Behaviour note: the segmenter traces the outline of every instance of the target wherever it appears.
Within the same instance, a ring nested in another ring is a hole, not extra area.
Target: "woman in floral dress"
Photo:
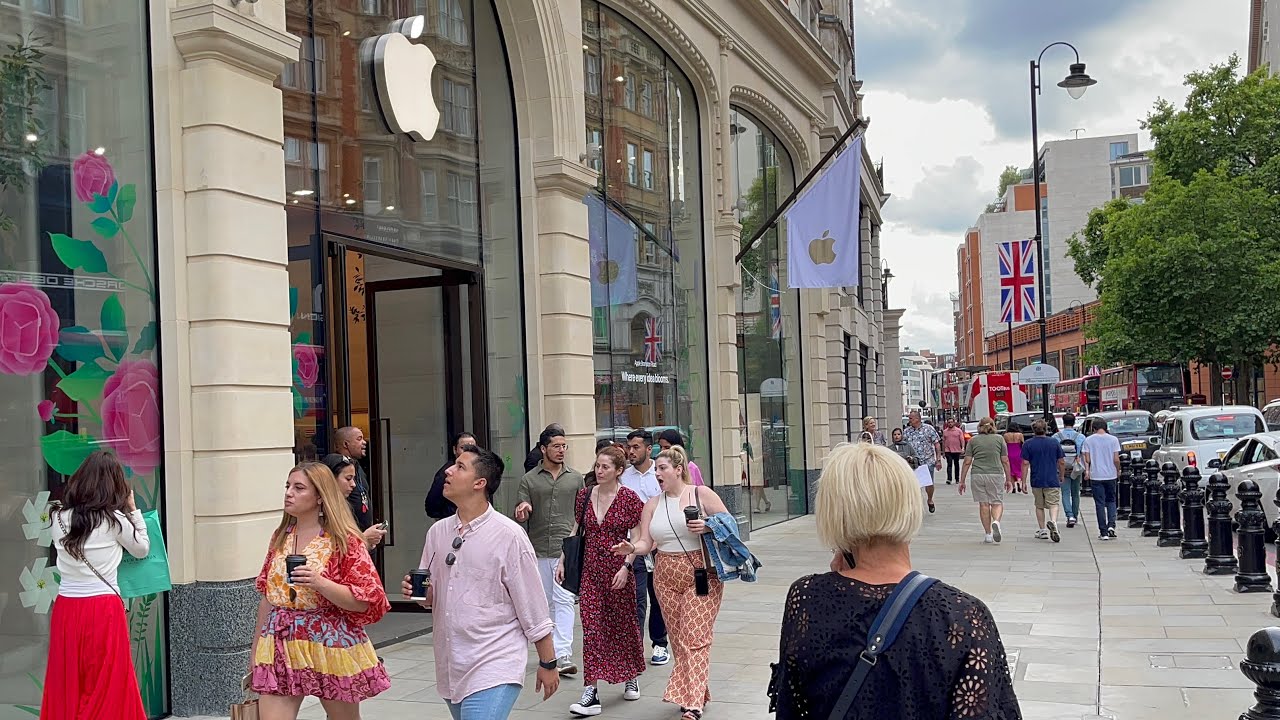
[[[575,507],[576,516],[584,531],[585,547],[579,602],[583,631],[583,671],[585,688],[580,700],[569,707],[575,716],[593,716],[601,713],[602,707],[596,686],[600,682],[624,684],[624,700],[639,699],[638,675],[645,669],[642,638],[636,618],[636,589],[632,562],[644,562],[631,556],[622,557],[612,554],[611,547],[625,539],[639,523],[644,504],[635,492],[619,483],[627,463],[623,451],[613,446],[599,451],[594,468],[597,485],[579,490]],[[557,581],[563,581],[563,555],[557,573]]]
[[[359,703],[388,689],[391,683],[363,627],[380,619],[390,609],[382,584],[341,489],[331,471],[323,463],[307,462],[295,467],[287,479],[282,522],[275,532],[256,586],[261,595],[249,688],[260,695],[260,711],[264,720],[296,719],[303,697],[319,697],[329,720],[359,720]],[[292,584],[286,576],[286,555],[304,555],[308,562],[292,572]]]

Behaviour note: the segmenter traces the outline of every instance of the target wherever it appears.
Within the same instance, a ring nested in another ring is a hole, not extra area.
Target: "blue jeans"
[[[661,646],[666,647],[668,643],[668,634],[666,624],[651,581],[651,575],[647,568],[643,557],[636,557],[633,564],[636,582],[638,621],[643,639],[647,606],[651,607],[651,612],[648,612],[648,627],[650,639],[654,646]]]
[[[1091,482],[1093,490],[1092,496],[1094,500],[1098,524],[1098,530],[1100,534],[1105,534],[1108,529],[1116,527],[1118,490],[1117,485],[1117,479],[1098,479],[1094,478]]]
[[[475,692],[465,697],[461,703],[446,702],[453,720],[507,720],[521,691],[521,685],[505,684]]]
[[[1080,476],[1072,477],[1072,473],[1068,472],[1066,477],[1062,482],[1062,494],[1063,510],[1066,517],[1069,518],[1079,519],[1079,513],[1081,509],[1081,493],[1082,481]]]

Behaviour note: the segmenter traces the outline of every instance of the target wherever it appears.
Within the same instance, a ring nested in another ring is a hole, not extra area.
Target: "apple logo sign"
[[[834,245],[837,239],[830,236],[830,231],[825,229],[821,237],[811,240],[808,247],[808,252],[811,259],[815,265],[830,264],[836,262],[836,254],[834,250]]]
[[[425,18],[421,15],[392,22],[388,32],[365,41],[362,52],[370,69],[375,98],[384,121],[391,132],[406,135],[416,141],[428,141],[432,139],[439,125],[440,113],[433,96],[431,78],[437,61],[433,53],[426,45],[409,42],[421,35],[425,26]]]

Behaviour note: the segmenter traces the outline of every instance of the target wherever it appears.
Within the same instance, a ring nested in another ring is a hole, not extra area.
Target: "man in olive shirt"
[[[521,478],[514,518],[524,524],[538,559],[539,570],[554,622],[554,643],[558,670],[561,675],[575,675],[578,670],[573,661],[572,643],[574,631],[574,595],[555,582],[555,571],[562,552],[562,540],[571,534],[576,520],[575,514],[576,494],[584,485],[583,475],[565,466],[567,443],[563,430],[551,426],[538,438],[543,460]]]

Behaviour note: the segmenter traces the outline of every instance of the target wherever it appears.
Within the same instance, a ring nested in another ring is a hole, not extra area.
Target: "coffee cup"
[[[415,569],[410,571],[411,595],[410,599],[416,601],[427,601],[427,590],[430,584],[430,569]]]
[[[699,511],[696,506],[686,506],[683,510],[687,523],[698,519]]]
[[[290,585],[295,584],[292,575],[295,569],[306,565],[307,559],[306,555],[292,554],[285,557],[286,569],[286,582]]]

